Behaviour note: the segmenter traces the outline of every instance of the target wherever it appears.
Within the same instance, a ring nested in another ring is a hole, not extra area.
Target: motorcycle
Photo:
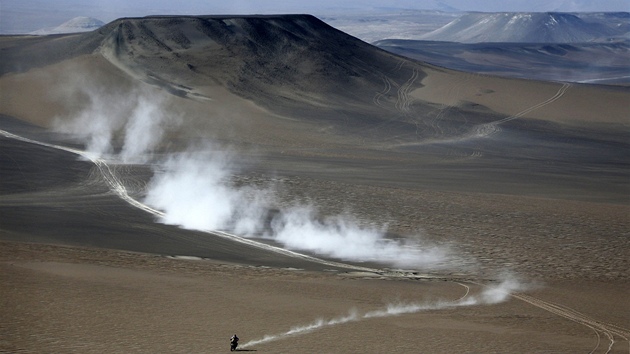
[[[238,341],[236,340],[232,340],[230,341],[231,347],[231,351],[235,351],[238,345]]]

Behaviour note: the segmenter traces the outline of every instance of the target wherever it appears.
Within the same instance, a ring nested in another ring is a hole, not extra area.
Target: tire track
[[[155,216],[159,218],[165,215],[163,212],[153,208],[137,200],[128,194],[126,187],[113,171],[109,164],[106,160],[88,152],[59,145],[52,144],[30,139],[0,129],[0,135],[8,138],[72,153],[82,157],[90,161],[97,167],[106,183],[109,185],[111,191],[132,206]],[[216,230],[196,230],[203,232],[236,242],[293,258],[304,260],[328,266],[333,267],[357,271],[383,274],[383,270],[359,266],[333,261],[326,260],[259,242],[222,231]],[[186,237],[179,235],[178,239],[189,241],[200,245],[200,243],[191,237]]]
[[[419,76],[419,69],[415,68],[412,68],[412,73],[410,78],[402,85],[400,87],[397,93],[397,101],[395,106],[397,110],[404,114],[408,114],[410,111],[410,106],[413,101],[409,96],[409,94],[413,85]]]
[[[440,128],[440,123],[453,106],[447,102],[455,100],[459,97],[462,88],[476,77],[478,75],[473,73],[474,74],[468,74],[462,78],[459,78],[449,89],[446,95],[447,97],[446,103],[442,104],[437,110],[438,113],[436,114],[435,118],[430,121],[431,125],[434,129],[436,133],[439,132],[439,136],[444,135],[444,129]]]
[[[396,110],[404,114],[409,113],[410,109],[409,110],[410,104],[414,101],[408,96],[412,86],[419,76],[420,71],[417,67],[412,67],[412,73],[410,78],[406,82],[399,86],[395,82],[390,82],[390,90],[392,83],[398,88],[397,93],[397,99],[395,105]],[[407,62],[404,60],[400,60],[393,71],[400,71]]]
[[[392,80],[386,76],[382,74],[381,78],[383,82],[385,87],[382,91],[376,93],[373,99],[374,104],[379,107],[390,111],[393,110],[389,107],[388,107],[383,103],[380,100],[391,91],[392,87]]]
[[[595,347],[589,353],[594,353],[599,349],[601,342],[601,333],[608,338],[609,344],[604,353],[609,353],[613,348],[616,342],[615,336],[620,338],[628,343],[628,351],[630,354],[630,330],[613,324],[595,320],[580,312],[564,306],[541,300],[529,295],[521,294],[510,294],[515,298],[552,313],[592,329],[596,333],[597,341]]]
[[[616,342],[615,335],[628,343],[628,351],[630,354],[630,330],[620,326],[592,319],[591,317],[571,308],[561,305],[539,299],[530,295],[526,295],[522,293],[511,293],[510,296],[536,307],[579,324],[584,326],[593,330],[596,336],[596,342],[595,346],[588,354],[594,354],[599,348],[601,344],[603,335],[608,339],[609,343],[604,353],[609,353],[613,348]],[[486,285],[473,281],[470,283],[482,286]]]
[[[550,98],[544,101],[527,108],[524,110],[508,117],[489,123],[482,124],[478,126],[473,128],[473,132],[465,138],[471,138],[486,137],[496,133],[501,130],[499,126],[500,124],[508,122],[521,117],[533,111],[543,107],[552,103],[560,99],[571,86],[572,85],[568,83],[564,83],[556,93]]]
[[[458,282],[454,282],[454,283],[459,285],[465,288],[466,290],[463,296],[462,296],[454,301],[455,302],[461,302],[468,296],[470,292],[470,288],[468,285]]]
[[[568,83],[564,83],[555,95],[548,99],[540,103],[526,109],[512,116],[502,119],[493,123],[498,124],[507,122],[513,120],[542,107],[554,102],[563,96],[564,94],[569,88],[572,85]]]
[[[382,108],[391,112],[398,113],[405,117],[409,117],[411,111],[410,107],[414,100],[409,95],[414,84],[420,75],[420,70],[414,67],[412,70],[411,75],[406,82],[401,85],[383,73],[380,73],[384,86],[382,90],[376,93],[372,99],[375,106]],[[392,107],[381,102],[381,99],[394,90],[396,90],[396,97],[393,109]],[[400,60],[393,71],[400,71],[407,62],[404,60]],[[416,126],[416,135],[422,128],[418,121],[412,119],[412,123]],[[382,122],[378,127],[366,128],[367,130],[380,129],[381,126],[388,124],[388,122]]]

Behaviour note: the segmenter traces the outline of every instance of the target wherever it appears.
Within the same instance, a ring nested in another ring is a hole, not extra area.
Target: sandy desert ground
[[[456,72],[395,56],[349,37],[308,16],[266,17],[164,17],[120,20],[92,33],[66,36],[1,38],[0,94],[0,270],[1,281],[0,352],[227,352],[229,336],[238,333],[243,351],[348,353],[419,352],[504,353],[509,352],[630,353],[630,240],[628,92],[625,88],[505,79]],[[360,228],[388,226],[384,245],[411,242],[441,256],[411,267],[381,258],[349,259],[312,250],[283,251],[281,239],[235,237],[229,225],[216,232],[193,230],[164,222],[172,210],[147,206],[156,177],[163,173],[157,160],[209,144],[234,164],[221,186],[240,191],[254,204],[256,190],[274,191],[264,229],[273,229],[275,220],[298,202],[316,205],[320,221],[351,213]],[[159,117],[149,125],[135,117]]]

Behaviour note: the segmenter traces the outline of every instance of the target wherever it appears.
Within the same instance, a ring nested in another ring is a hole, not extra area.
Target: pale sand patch
[[[502,78],[471,73],[452,72],[447,70],[439,71],[426,69],[427,75],[421,82],[423,86],[412,91],[409,95],[416,99],[451,106],[457,106],[466,103],[475,103],[486,107],[498,113],[512,116],[528,110],[522,117],[548,120],[566,123],[615,123],[629,125],[630,106],[628,102],[628,90],[620,88],[611,88],[607,90],[597,86],[571,84],[565,92],[560,92],[561,97],[554,98],[563,87],[563,83]],[[540,104],[550,100],[553,101],[538,107]],[[529,111],[533,106],[538,108]]]

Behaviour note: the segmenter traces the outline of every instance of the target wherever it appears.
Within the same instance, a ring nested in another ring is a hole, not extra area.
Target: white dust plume
[[[376,261],[400,267],[434,267],[440,262],[447,258],[447,250],[442,248],[423,246],[413,240],[393,240],[385,237],[387,230],[385,224],[379,227],[369,226],[363,226],[351,215],[337,215],[324,218],[319,218],[315,207],[308,205],[297,205],[283,211],[274,218],[271,224],[271,238],[294,250],[303,251],[308,251],[340,259],[355,261]]]
[[[379,262],[398,267],[433,269],[441,267],[448,262],[449,254],[447,248],[422,245],[418,239],[387,239],[387,226],[365,226],[349,215],[321,217],[315,206],[299,204],[272,213],[278,206],[274,205],[273,190],[234,186],[230,179],[235,170],[236,157],[217,146],[204,146],[179,154],[174,154],[158,164],[154,176],[148,185],[145,203],[164,212],[161,222],[204,231],[221,230],[248,237],[264,237],[279,243],[288,249],[309,252],[344,260],[361,262],[368,261]],[[75,113],[57,119],[57,130],[78,135],[86,144],[88,153],[98,156],[118,157],[125,163],[146,163],[164,138],[164,134],[183,120],[177,114],[169,114],[167,93],[145,86],[132,86],[122,89],[115,85],[95,85],[83,76],[75,75],[68,78],[71,82],[58,93],[79,108]]]
[[[534,286],[531,284],[527,284],[511,273],[506,271],[500,275],[497,283],[486,286],[481,294],[474,296],[470,296],[465,298],[460,301],[463,305],[492,304],[498,303],[506,301],[511,294],[517,292],[524,291]]]
[[[111,155],[115,153],[116,141],[122,140],[119,153],[123,162],[146,162],[148,158],[146,154],[152,152],[161,141],[165,130],[178,125],[182,119],[176,114],[169,114],[165,106],[167,98],[166,94],[156,89],[135,87],[126,89],[109,89],[104,86],[97,86],[84,80],[70,85],[57,95],[65,95],[68,102],[76,101],[77,111],[66,116],[55,118],[55,129],[61,132],[75,134],[86,144],[86,149],[89,153],[99,156]]]
[[[68,96],[65,101],[74,103],[80,109],[69,116],[57,117],[54,123],[54,128],[61,132],[74,134],[84,141],[88,152],[99,155],[104,155],[113,153],[112,142],[114,132],[123,128],[126,120],[127,112],[130,108],[130,103],[122,92],[108,90],[101,86],[95,86],[83,82],[65,85],[60,95]]]
[[[236,187],[229,182],[235,162],[232,156],[216,150],[210,153],[199,151],[173,156],[166,160],[149,183],[145,203],[164,212],[162,222],[179,225],[185,228],[208,231],[217,230],[231,232],[248,237],[262,237],[273,240],[292,250],[311,252],[347,261],[372,261],[400,267],[427,268],[437,268],[445,263],[449,255],[445,248],[424,246],[416,240],[394,240],[386,238],[386,227],[365,227],[349,215],[340,215],[329,217],[320,217],[315,206],[297,204],[274,213],[270,212],[274,199],[272,190]]]
[[[163,98],[159,95],[149,95],[140,93],[133,98],[133,109],[126,123],[124,131],[124,141],[121,153],[121,157],[124,162],[133,162],[139,159],[145,161],[144,155],[148,152],[152,152],[162,139],[165,126],[176,124],[180,121],[177,116],[169,116],[161,104]]]
[[[388,304],[385,308],[367,312],[361,314],[356,310],[352,310],[346,315],[328,320],[318,319],[311,323],[306,325],[296,326],[283,333],[272,335],[266,335],[259,339],[252,340],[241,345],[242,349],[259,344],[283,339],[290,337],[309,333],[322,328],[338,325],[350,322],[354,322],[376,318],[388,317],[427,311],[448,309],[467,306],[482,305],[490,305],[500,303],[506,301],[510,295],[516,292],[525,290],[528,286],[511,275],[502,275],[503,279],[496,284],[484,286],[480,294],[468,296],[462,298],[455,301],[439,301],[415,303],[402,303]]]
[[[162,222],[205,231],[222,230],[248,237],[264,237],[275,241],[292,250],[305,251],[349,261],[376,261],[399,267],[436,268],[448,258],[447,249],[422,245],[416,240],[393,240],[385,237],[387,226],[365,226],[347,214],[321,218],[315,206],[298,204],[275,213],[271,212],[274,201],[272,189],[256,189],[249,187],[235,187],[229,179],[235,170],[236,157],[217,146],[202,146],[180,154],[174,154],[158,164],[153,178],[148,185],[145,203],[164,212]],[[87,76],[70,74],[57,95],[77,109],[71,114],[57,119],[56,128],[62,132],[73,133],[85,142],[89,153],[98,156],[117,157],[125,163],[146,163],[163,139],[165,133],[183,121],[177,114],[168,114],[168,94],[154,88],[136,85],[122,89],[120,85],[95,85]]]
[[[266,335],[262,338],[250,341],[239,346],[242,348],[250,347],[259,344],[279,340],[286,337],[295,336],[308,333],[322,328],[352,322],[359,321],[365,317],[361,315],[357,311],[353,309],[347,315],[334,318],[329,320],[325,320],[320,318],[309,324],[293,327],[284,333],[273,335]]]
[[[160,165],[161,170],[157,171],[148,186],[145,203],[164,212],[162,222],[181,226],[188,229],[205,230],[229,230],[239,234],[250,235],[260,232],[267,207],[267,203],[273,196],[266,191],[256,190],[248,187],[238,188],[230,185],[229,179],[234,169],[231,160],[226,153],[209,153],[201,151],[184,153],[180,155],[172,155]]]

